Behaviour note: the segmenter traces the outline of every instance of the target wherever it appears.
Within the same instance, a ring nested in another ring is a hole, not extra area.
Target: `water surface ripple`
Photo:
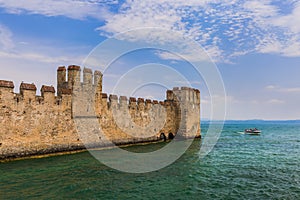
[[[0,164],[0,199],[59,199],[63,198],[80,199],[296,199],[300,199],[300,124],[292,123],[261,123],[257,124],[227,123],[221,136],[213,151],[202,160],[197,159],[201,140],[195,140],[191,147],[180,159],[170,166],[155,172],[143,174],[127,174],[109,168],[101,164],[86,152],[76,154],[37,159],[23,160]],[[137,152],[147,152],[162,147],[162,143],[139,146],[126,147],[127,150]],[[264,130],[260,136],[245,135],[238,132],[250,127],[256,127]],[[202,124],[202,131],[204,135],[208,124]]]

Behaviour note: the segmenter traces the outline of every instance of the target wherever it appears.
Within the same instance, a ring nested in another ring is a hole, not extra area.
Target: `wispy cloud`
[[[81,0],[29,0],[25,1],[11,0],[0,0],[0,7],[9,13],[20,14],[39,14],[47,16],[64,16],[69,18],[82,20],[88,18],[94,18],[106,23],[96,29],[102,34],[108,37],[118,33],[138,28],[143,28],[154,27],[178,33],[197,41],[215,61],[226,62],[237,56],[244,55],[250,52],[279,54],[280,55],[290,57],[300,57],[300,0],[283,1],[273,0],[266,0],[262,1],[256,0],[249,1],[245,0],[208,0],[204,1],[192,0],[163,0],[159,1],[155,0],[149,0],[137,1],[127,0],[120,2],[116,0],[91,0],[87,1]],[[159,33],[150,30],[148,33],[132,32],[121,39],[134,40],[151,40],[163,43],[167,41],[172,41],[172,35]],[[183,49],[183,55],[190,59],[196,59],[197,55],[187,49]],[[179,60],[178,58],[165,53],[158,53],[160,58],[170,60]],[[9,42],[4,44],[8,46]],[[1,41],[2,45],[5,43]]]
[[[57,47],[53,47],[45,45],[39,44],[24,42],[15,42],[13,39],[13,34],[11,30],[4,25],[0,25],[0,54],[1,64],[5,66],[13,65],[16,66],[24,66],[25,64],[30,65],[34,68],[37,66],[50,66],[54,67],[60,65],[68,64],[73,63],[78,64],[82,63],[85,55],[81,52],[76,52],[76,54],[71,51],[68,51],[67,46],[66,49],[58,49]]]
[[[80,19],[80,20],[84,19],[88,17],[92,17],[98,19],[102,19],[107,18],[109,14],[108,10],[106,6],[111,4],[115,4],[118,2],[115,0],[95,0],[91,1],[77,0],[28,0],[24,1],[14,0],[0,0],[0,7],[4,8],[8,13],[19,14],[39,14],[47,16],[64,16],[75,19]]]
[[[272,90],[276,88],[278,86],[273,85],[269,85],[265,87],[265,89]]]
[[[179,55],[175,55],[175,54],[164,51],[156,51],[155,54],[161,58],[167,60],[183,60],[183,58],[178,56]]]
[[[52,56],[46,55],[42,53],[33,52],[21,53],[11,53],[0,51],[0,58],[5,59],[16,59],[33,61],[47,63],[54,63],[52,64],[61,63],[81,63],[83,59],[83,57],[73,56]]]
[[[278,86],[273,85],[269,85],[264,88],[271,91],[279,92],[288,93],[300,93],[300,87],[294,87],[286,88]]]
[[[12,38],[12,34],[10,30],[5,26],[0,24],[0,49],[3,49],[8,50],[13,48],[14,46],[14,44]]]
[[[284,104],[285,102],[283,100],[277,99],[271,99],[266,102],[269,104]]]
[[[160,27],[172,31],[176,31],[199,42],[214,60],[222,61],[251,52],[266,53],[274,53],[289,57],[300,56],[299,13],[298,11],[300,3],[295,1],[291,8],[292,12],[288,14],[281,12],[281,2],[268,0],[262,1],[255,0],[251,1],[240,0],[232,1],[220,1],[216,0],[206,1],[196,1],[192,0],[184,1],[163,0],[165,1],[145,0],[141,2],[133,1],[126,1],[112,18],[106,19],[105,25],[98,28],[102,33],[113,34],[126,31],[131,29],[145,27]],[[128,39],[148,39],[152,37],[161,39],[162,41],[171,39],[166,36],[160,37],[148,34],[143,36],[139,35],[128,35]],[[159,57],[166,59],[177,60],[178,58],[166,53],[161,53]]]
[[[297,92],[295,93],[300,93],[300,87],[297,87],[293,88],[284,88],[283,91],[288,92],[293,92],[291,93]]]
[[[299,34],[300,30],[300,1],[296,0],[294,0],[289,2],[293,3],[293,9],[291,13],[284,15],[279,16],[273,19],[273,22],[274,24],[279,26],[280,27],[284,27],[288,28],[289,31],[293,33]]]
[[[191,62],[204,61],[210,60],[210,57],[207,56],[207,54],[213,55],[218,54],[220,50],[215,48],[212,48],[205,51],[201,49],[202,50],[189,48],[187,44],[186,48],[182,48],[178,54],[172,53],[174,52],[161,51],[159,50],[155,51],[155,54],[160,58],[165,60],[182,61],[187,61]],[[212,58],[217,58],[216,56]]]

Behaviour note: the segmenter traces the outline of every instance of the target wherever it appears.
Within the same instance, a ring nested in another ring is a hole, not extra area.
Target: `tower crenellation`
[[[118,96],[116,95],[111,94],[110,96],[109,94],[109,108],[117,108],[118,106]]]
[[[61,96],[63,92],[62,90],[67,88],[66,75],[66,70],[65,66],[60,66],[59,68],[58,66],[57,73],[57,92],[58,96]]]
[[[81,70],[80,66],[74,65],[70,65],[68,68],[68,88],[72,90],[72,92],[74,88],[78,88],[81,82],[80,80],[81,80],[80,76],[81,72]]]
[[[93,74],[92,70],[88,68],[84,68],[83,73],[83,84],[88,85],[93,85]]]
[[[94,74],[94,84],[96,88],[96,94],[101,94],[102,92],[102,84],[103,74],[99,71],[95,71]]]
[[[172,90],[167,90],[167,100],[173,101],[174,99],[174,94]]]

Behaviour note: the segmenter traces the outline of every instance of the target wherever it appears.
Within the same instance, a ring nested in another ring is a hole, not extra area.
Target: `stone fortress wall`
[[[81,67],[72,65],[67,68],[63,67],[59,67],[57,71],[57,90],[52,86],[47,86],[43,85],[41,89],[41,96],[36,95],[37,87],[33,84],[21,83],[19,93],[14,93],[14,83],[11,81],[0,80],[0,159],[11,157],[18,157],[32,155],[74,150],[85,148],[85,145],[96,147],[108,145],[100,136],[96,138],[92,137],[84,141],[82,139],[78,133],[78,125],[74,120],[90,116],[95,118],[104,134],[106,139],[118,145],[157,141],[161,140],[163,135],[172,140],[172,135],[182,138],[189,138],[200,137],[200,90],[184,87],[167,90],[166,100],[161,101],[132,97],[128,98],[124,96],[108,95],[102,91],[102,83],[103,75],[99,70],[93,73],[91,69],[83,68],[83,82],[81,82]],[[89,122],[88,118],[80,121],[85,122],[83,126],[87,126],[88,131]],[[85,133],[88,135],[93,133]]]

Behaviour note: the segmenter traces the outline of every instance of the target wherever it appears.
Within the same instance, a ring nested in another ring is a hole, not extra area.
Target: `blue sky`
[[[21,81],[36,83],[39,87],[43,84],[56,85],[56,66],[76,64],[81,65],[89,54],[99,43],[121,32],[139,28],[159,28],[180,34],[197,42],[204,49],[214,62],[219,70],[223,80],[226,91],[227,119],[300,119],[300,113],[300,1],[296,0],[281,1],[277,0],[232,0],[208,0],[204,1],[192,0],[151,0],[135,1],[129,0],[117,1],[91,0],[87,1],[79,0],[34,0],[21,1],[15,0],[0,1],[0,79],[9,80],[14,80],[17,92]],[[167,52],[153,49],[146,49],[129,53],[121,57],[111,65],[104,75],[104,91],[108,93],[113,91],[114,83],[129,70],[142,64],[157,63],[171,67],[187,78],[193,87],[199,88],[201,92],[202,118],[210,118],[211,108],[211,98],[203,77],[196,76],[189,63]],[[134,95],[162,99],[167,85],[152,84],[130,93]],[[123,35],[122,40],[146,40],[153,41],[159,38],[159,42],[173,41],[172,34],[157,35],[152,31],[143,35],[132,32]],[[190,60],[196,60],[200,57],[190,49],[183,49],[182,53]],[[139,79],[144,79],[148,76],[161,77],[165,80],[170,80],[158,70],[151,74],[140,75]],[[92,68],[104,70],[103,62]],[[223,101],[225,96],[214,94],[216,99]],[[180,80],[173,80],[169,82],[182,86]],[[133,78],[132,82],[139,82],[138,78]]]

